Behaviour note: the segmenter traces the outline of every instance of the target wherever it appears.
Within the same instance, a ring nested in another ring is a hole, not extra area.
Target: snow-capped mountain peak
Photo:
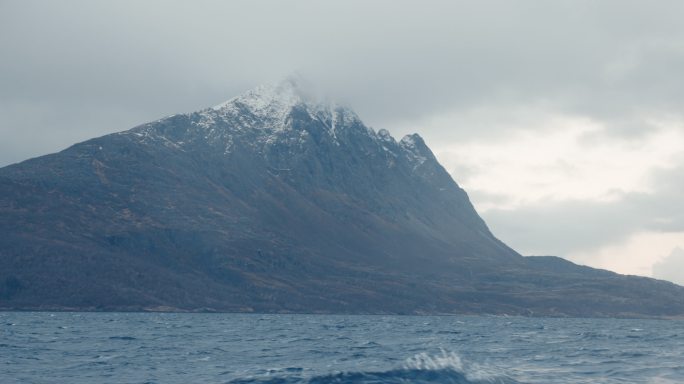
[[[359,117],[349,108],[331,100],[318,92],[302,78],[292,76],[276,84],[261,85],[227,101],[201,112],[204,120],[199,125],[213,125],[217,118],[226,121],[233,120],[237,116],[241,116],[238,123],[245,127],[263,128],[279,130],[287,127],[287,120],[293,110],[298,109],[306,112],[313,118],[325,122],[332,130],[341,125],[360,121]]]
[[[276,143],[303,146],[312,138],[318,143],[322,140],[335,145],[358,145],[359,140],[381,147],[397,156],[416,158],[414,152],[421,152],[400,146],[387,130],[377,133],[371,128],[365,125],[352,109],[324,95],[300,77],[289,77],[279,83],[259,86],[216,106],[196,112],[171,116],[161,120],[143,125],[121,134],[137,136],[138,140],[159,142],[168,147],[183,150],[195,145],[208,144],[213,148],[217,148],[225,154],[232,153],[237,147],[246,146],[258,148],[259,152],[266,152],[266,148]],[[192,129],[177,129],[183,125],[185,120]],[[403,156],[400,152],[407,152]]]
[[[244,110],[248,111],[256,116],[262,117],[277,118],[284,119],[294,106],[301,104],[305,104],[307,99],[299,86],[289,79],[277,84],[261,85],[227,101],[211,108],[211,110],[222,113]]]

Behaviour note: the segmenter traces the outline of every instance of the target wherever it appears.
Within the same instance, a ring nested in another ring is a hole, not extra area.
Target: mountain
[[[447,173],[417,133],[397,141],[385,130],[373,131],[351,109],[310,95],[295,79],[260,87],[215,107],[192,113],[175,115],[130,129],[79,143],[61,152],[0,168],[0,309],[159,310],[354,313],[473,313],[566,316],[680,316],[684,314],[684,288],[666,282],[581,267],[555,257],[523,257],[496,238],[476,212],[465,193]]]

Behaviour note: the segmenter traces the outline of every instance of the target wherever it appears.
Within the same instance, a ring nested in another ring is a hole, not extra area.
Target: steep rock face
[[[275,86],[261,87],[212,108],[189,114],[175,115],[122,132],[86,141],[63,151],[0,169],[0,308],[148,309],[157,307],[196,310],[391,313],[490,313],[572,315],[675,315],[684,313],[684,290],[672,284],[645,279],[628,278],[543,258],[525,259],[495,238],[474,210],[465,192],[453,181],[418,135],[409,135],[397,142],[386,130],[372,131],[348,108],[310,97],[291,80]]]

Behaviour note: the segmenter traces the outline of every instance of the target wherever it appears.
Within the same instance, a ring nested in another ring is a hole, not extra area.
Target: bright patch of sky
[[[684,151],[684,126],[662,124],[659,129],[637,140],[595,140],[596,136],[603,134],[604,126],[590,119],[559,116],[554,116],[537,123],[554,130],[533,127],[517,129],[503,140],[470,140],[447,143],[439,142],[429,143],[444,166],[463,187],[471,193],[473,202],[481,213],[493,208],[514,209],[526,204],[544,202],[551,204],[558,201],[575,199],[601,201],[617,200],[626,192],[648,192],[658,188],[647,178],[654,168],[673,166],[678,155]],[[449,127],[453,125],[446,119],[438,118],[425,125]]]
[[[615,271],[619,273],[647,276],[655,276],[653,266],[662,261],[675,250],[684,245],[684,232],[663,233],[651,232],[640,232],[629,237],[626,241],[602,246],[595,249],[574,252],[567,255],[568,258],[578,263]],[[667,275],[658,274],[654,277],[674,279],[671,276],[676,276],[680,284],[684,283],[681,274],[684,269],[674,269]]]

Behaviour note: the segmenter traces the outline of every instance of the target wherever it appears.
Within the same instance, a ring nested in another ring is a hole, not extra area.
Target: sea
[[[150,313],[0,312],[0,383],[262,383],[282,384],[291,383],[507,383],[684,383],[684,321],[664,320],[588,319],[467,316],[382,316]]]

